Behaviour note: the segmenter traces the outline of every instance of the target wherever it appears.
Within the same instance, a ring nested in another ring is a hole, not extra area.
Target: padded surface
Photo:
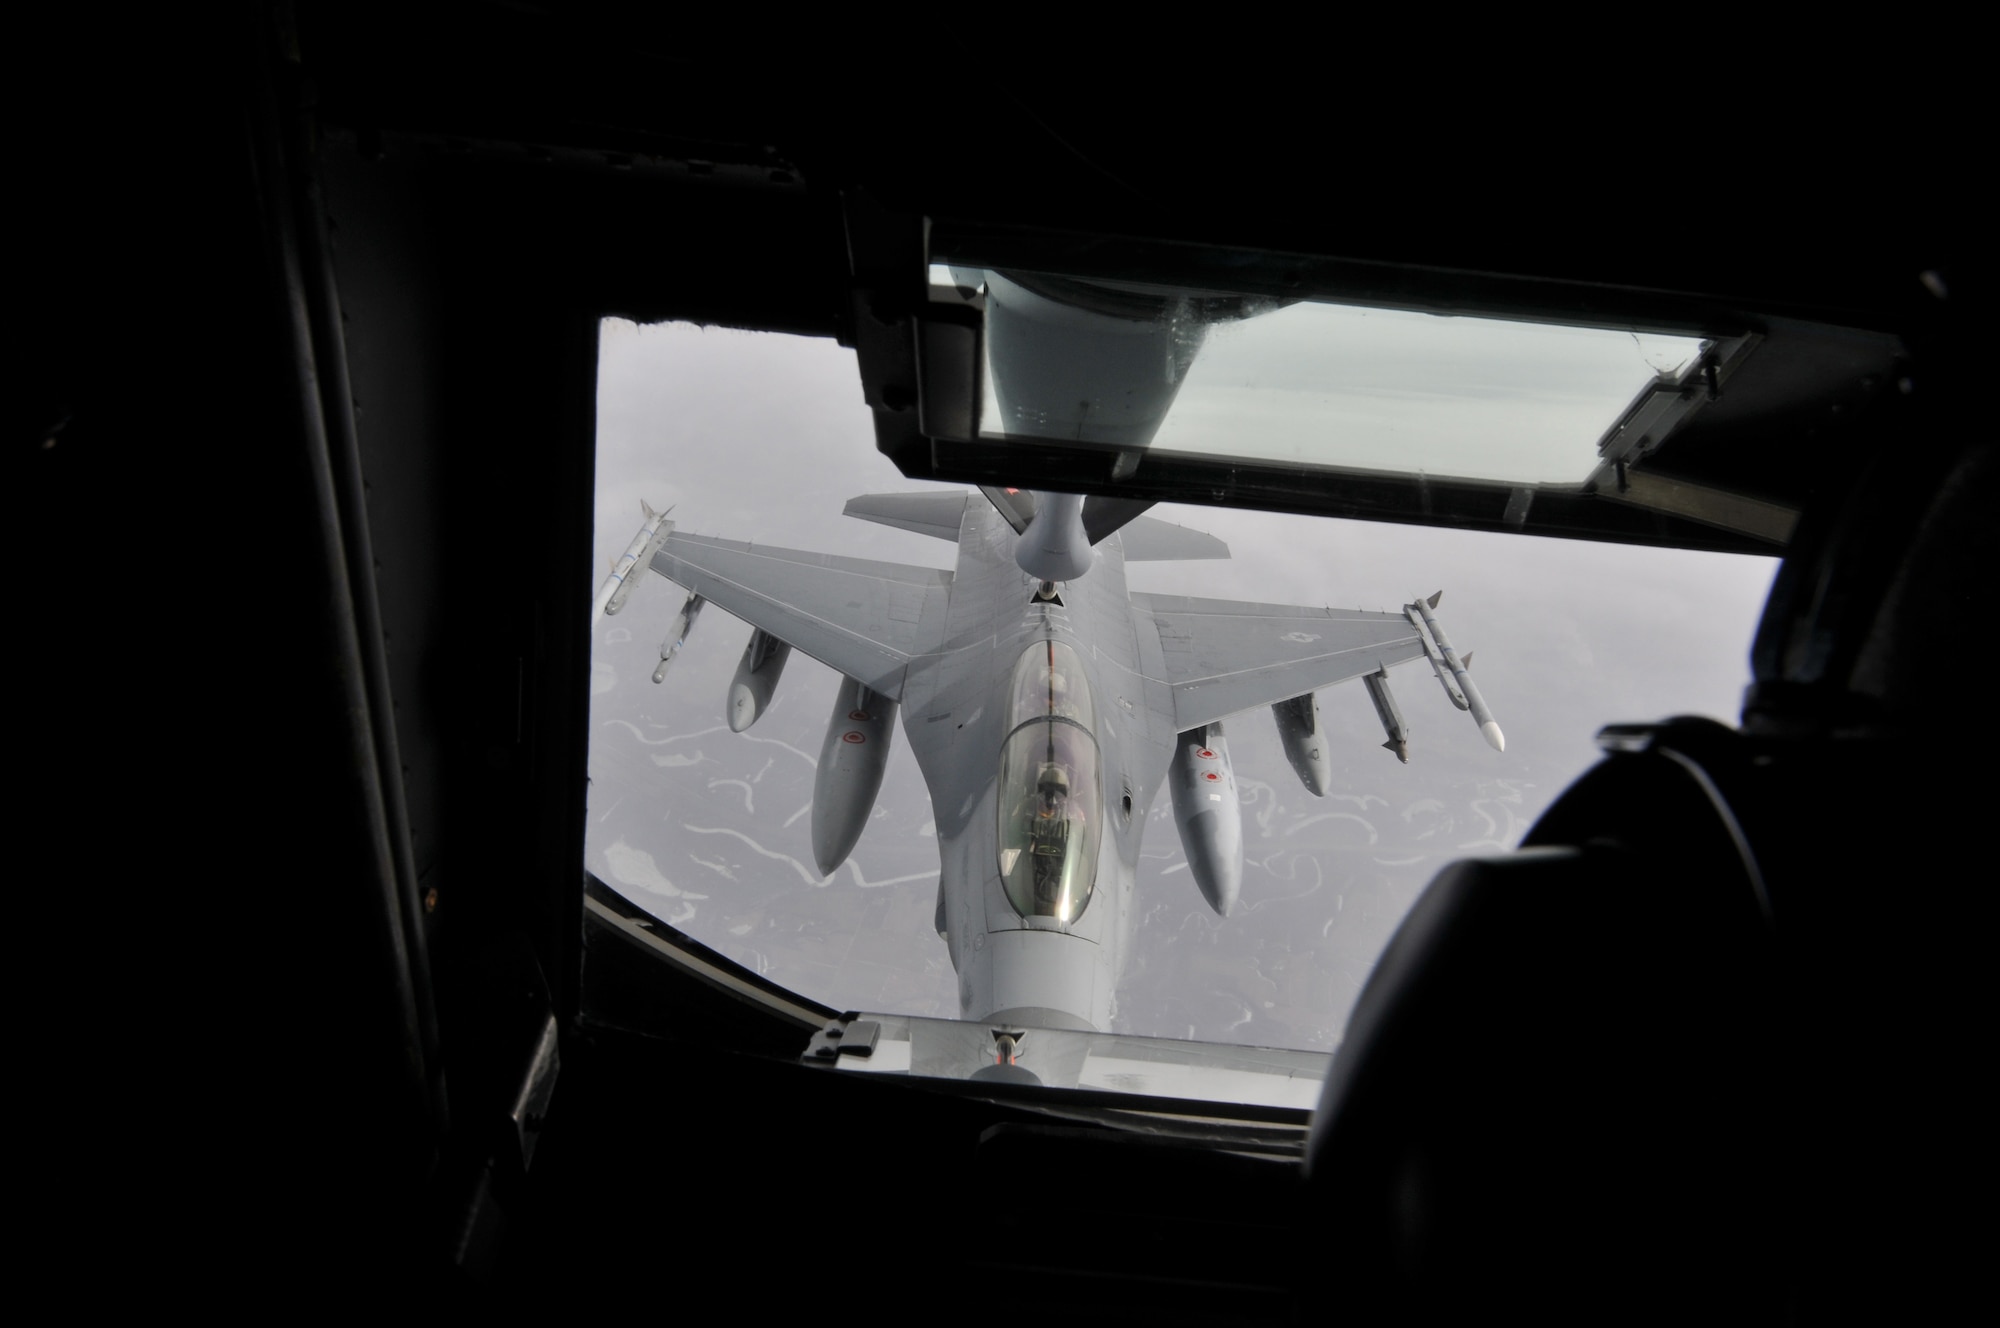
[[[1308,1165],[1344,1304],[1365,1318],[1460,1320],[1506,1307],[1563,1320],[1778,1318],[1789,1286],[1787,1153],[1770,1127],[1788,1086],[1774,933],[1747,858],[1702,764],[1660,749],[1605,761],[1553,806],[1521,853],[1453,864],[1432,883],[1390,943],[1357,1004],[1315,1120]],[[1735,737],[1718,728],[1685,745],[1728,747]]]

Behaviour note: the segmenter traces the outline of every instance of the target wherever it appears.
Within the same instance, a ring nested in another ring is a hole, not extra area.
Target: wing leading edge
[[[676,532],[650,560],[653,570],[736,616],[878,692],[900,700],[906,665],[940,637],[953,574],[949,571],[815,553]]]
[[[1182,732],[1238,713],[1289,699],[1424,655],[1423,639],[1405,614],[1317,608],[1135,593],[1131,597],[1134,608],[1157,626],[1175,706],[1175,726]]]

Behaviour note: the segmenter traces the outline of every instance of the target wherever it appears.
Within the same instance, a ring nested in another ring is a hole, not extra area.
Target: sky
[[[1777,560],[1164,504],[1150,514],[1220,536],[1233,551],[1229,561],[1133,564],[1132,590],[1387,610],[1442,588],[1438,615],[1508,736],[1506,753],[1493,753],[1420,661],[1391,671],[1395,694],[1412,734],[1410,766],[1397,764],[1358,683],[1324,690],[1319,700],[1334,741],[1335,787],[1321,800],[1299,786],[1264,711],[1228,721],[1230,751],[1245,803],[1244,902],[1229,920],[1210,913],[1189,879],[1163,789],[1148,823],[1137,895],[1141,926],[1119,999],[1113,1031],[1327,1050],[1375,957],[1426,881],[1454,857],[1513,848],[1543,808],[1598,756],[1591,737],[1602,724],[1696,713],[1734,723],[1748,678],[1747,651]],[[721,706],[749,627],[710,606],[663,684],[651,683],[661,637],[685,593],[648,575],[620,615],[595,627],[588,866],[608,883],[709,946],[831,1006],[950,1017],[957,1013],[950,964],[931,926],[938,867],[927,793],[899,733],[875,813],[850,861],[824,881],[810,863],[811,780],[837,679],[817,662],[795,655],[769,713],[745,735],[728,733]],[[640,526],[640,499],[674,510],[680,531],[948,569],[955,550],[945,542],[841,516],[856,494],[957,487],[906,480],[877,452],[852,353],[827,340],[670,324],[606,322],[600,348],[596,546],[599,579]]]

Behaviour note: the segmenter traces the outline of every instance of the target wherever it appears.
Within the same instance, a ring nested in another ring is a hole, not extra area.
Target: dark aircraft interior
[[[1498,1312],[1562,1321],[1883,1322],[1951,1314],[1983,1247],[1982,932],[1970,852],[1992,807],[1979,686],[1995,561],[1990,242],[1970,221],[1982,157],[1942,64],[1914,81],[1887,43],[1841,60],[1681,59],[1641,128],[1602,109],[1603,85],[1486,57],[1343,71],[1301,54],[1297,78],[1219,74],[1193,45],[1081,61],[1019,48],[696,32],[657,5],[297,1],[178,16],[45,15],[22,36],[10,405],[17,612],[27,636],[21,823],[38,842],[25,927],[32,1117],[51,1126],[48,1248],[108,1270],[122,1243],[145,1276],[101,1275],[103,1291],[259,1305],[406,1304],[530,1313],[885,1314],[1029,1322],[1458,1322]],[[705,951],[590,880],[584,868],[596,334],[604,316],[784,331],[851,345],[881,450],[908,476],[1685,547],[1782,552],[1740,716],[1601,715],[1605,753],[1510,854],[1447,868],[1368,979],[1315,1113],[968,1081],[835,1074],[800,1057],[830,1012]],[[1090,448],[980,439],[964,403],[976,322],[924,302],[925,263],[943,257],[1095,278],[1756,338],[1662,410],[1702,407],[1605,470],[1620,494],[1506,491],[1184,458],[1125,466]],[[105,604],[112,630],[50,628]]]

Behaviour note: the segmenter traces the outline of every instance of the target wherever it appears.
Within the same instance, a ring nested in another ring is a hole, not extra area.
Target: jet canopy
[[[1103,813],[1099,753],[1092,731],[1094,708],[1081,662],[1071,647],[1056,641],[1040,641],[1029,648],[1017,664],[1011,681],[1010,731],[1002,746],[999,780],[999,870],[1009,902],[1021,916],[1047,916],[1065,923],[1075,920],[1087,905],[1094,883]]]

